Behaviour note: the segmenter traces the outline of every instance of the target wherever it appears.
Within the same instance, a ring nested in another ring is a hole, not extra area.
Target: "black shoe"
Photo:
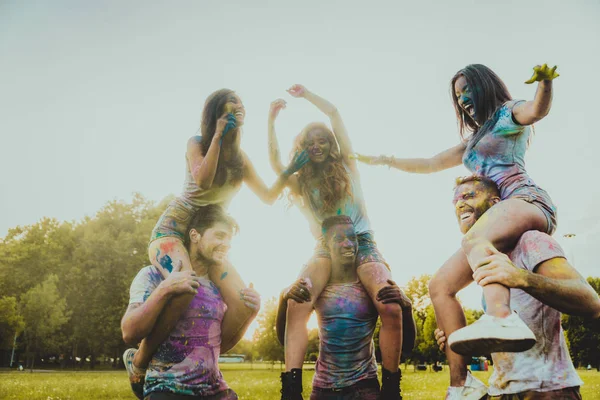
[[[396,373],[392,373],[382,367],[382,377],[381,400],[402,400],[400,385],[401,375],[400,368]]]
[[[281,373],[281,380],[282,384],[281,395],[281,400],[303,400],[302,393],[302,369],[293,369],[289,372],[285,372]]]

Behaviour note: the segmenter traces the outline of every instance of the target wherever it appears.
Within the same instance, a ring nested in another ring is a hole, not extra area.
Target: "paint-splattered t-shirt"
[[[497,395],[534,391],[544,392],[583,385],[572,363],[561,326],[561,313],[536,299],[521,289],[510,289],[511,306],[534,333],[537,340],[536,345],[528,351],[517,353],[493,353],[494,372],[489,380],[489,395]],[[558,257],[565,257],[562,248],[550,235],[536,231],[528,231],[522,235],[514,250],[508,255],[516,267],[532,271],[542,262]]]
[[[153,392],[166,392],[185,395],[204,396],[212,395],[229,389],[218,367],[221,341],[221,323],[227,307],[215,285],[206,276],[201,278],[198,292],[166,341],[157,349],[147,370],[144,392],[145,396]],[[130,304],[144,302],[163,279],[159,271],[153,265],[142,269],[135,278],[130,289]]]
[[[326,286],[314,305],[318,317],[320,342],[319,347],[319,355],[316,365],[313,386],[321,388],[341,388],[350,386],[364,379],[377,378],[377,368],[374,350],[373,335],[375,328],[378,314],[368,294],[360,282],[355,283],[331,284]]]
[[[469,145],[463,155],[462,160],[466,168],[476,175],[485,176],[491,179],[498,185],[502,199],[508,198],[516,189],[527,186],[538,187],[528,175],[525,168],[525,155],[527,148],[527,143],[531,134],[530,127],[517,124],[513,119],[512,108],[521,101],[508,101],[498,111],[497,123],[473,146]]]

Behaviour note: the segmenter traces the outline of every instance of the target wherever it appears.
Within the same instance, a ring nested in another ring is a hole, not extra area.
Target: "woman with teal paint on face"
[[[258,175],[251,161],[241,149],[241,127],[244,123],[245,109],[241,100],[233,90],[221,89],[211,94],[206,100],[202,114],[201,135],[188,139],[186,157],[186,176],[182,194],[173,200],[162,215],[152,232],[148,251],[151,262],[166,278],[176,264],[183,271],[192,271],[190,258],[184,245],[184,238],[188,223],[196,211],[209,204],[218,204],[226,208],[244,181],[264,203],[273,204],[285,186],[287,179],[308,161],[306,153],[296,155],[289,166],[280,172],[279,177],[272,187],[268,188]],[[172,299],[157,323],[157,327],[142,343],[133,360],[133,373],[142,374],[157,347],[167,338],[172,327],[186,309],[195,295],[181,295]],[[246,286],[233,266],[227,261],[211,270],[209,278],[215,283],[229,308],[239,310],[244,309],[243,292]],[[242,332],[253,311],[247,308],[247,313],[226,313],[222,325],[222,332]],[[241,314],[243,319],[235,319]]]
[[[531,134],[530,126],[545,117],[551,109],[552,82],[557,76],[556,67],[536,66],[532,78],[525,83],[539,82],[533,101],[513,100],[504,83],[491,69],[479,64],[465,66],[451,79],[451,94],[459,125],[461,143],[431,158],[409,159],[381,156],[377,157],[354,155],[359,161],[374,165],[387,165],[407,172],[430,173],[447,169],[463,163],[473,173],[490,178],[499,186],[502,201],[490,208],[472,227],[462,241],[462,247],[441,268],[430,283],[430,291],[440,329],[451,331],[447,357],[460,357],[449,350],[462,354],[487,354],[495,352],[524,351],[535,345],[535,336],[516,314],[511,313],[509,289],[499,284],[488,285],[483,288],[488,313],[478,321],[466,328],[462,310],[454,295],[472,281],[473,270],[489,262],[486,257],[492,254],[494,248],[504,252],[510,250],[525,231],[536,230],[552,234],[556,228],[556,209],[548,194],[534,183],[526,172],[524,158]],[[465,207],[458,217],[463,219],[475,217],[473,211]]]
[[[292,154],[307,150],[310,160],[305,167],[287,181],[291,199],[308,220],[311,231],[317,242],[314,255],[299,276],[310,283],[310,300],[304,303],[288,300],[287,321],[285,332],[285,355],[286,371],[282,376],[282,400],[301,400],[301,373],[308,341],[306,324],[317,299],[330,279],[331,271],[331,258],[321,231],[322,220],[335,215],[346,215],[352,219],[357,235],[359,247],[356,262],[359,279],[369,294],[382,320],[380,343],[382,351],[383,377],[382,399],[400,399],[400,372],[398,368],[402,343],[402,313],[399,304],[384,304],[377,300],[377,292],[389,285],[388,281],[391,277],[390,269],[377,248],[367,213],[356,162],[348,157],[354,152],[340,113],[334,105],[300,85],[294,85],[287,91],[291,96],[306,99],[329,117],[332,130],[324,123],[309,123],[296,138]],[[276,173],[281,173],[285,167],[281,162],[279,148],[275,132],[275,119],[286,104],[284,100],[278,99],[271,103],[268,128],[270,163]]]

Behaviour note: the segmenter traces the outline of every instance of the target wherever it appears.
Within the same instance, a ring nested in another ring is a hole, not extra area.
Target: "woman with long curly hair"
[[[285,354],[286,372],[282,374],[282,399],[302,399],[301,372],[308,341],[306,324],[315,302],[329,280],[331,271],[331,257],[321,231],[321,224],[325,218],[335,215],[347,215],[352,219],[358,238],[358,251],[356,262],[359,278],[372,299],[382,320],[380,340],[383,368],[383,384],[382,393],[384,399],[400,399],[400,372],[398,368],[402,343],[402,313],[399,304],[384,304],[377,299],[378,290],[389,285],[388,281],[391,277],[390,269],[377,248],[366,209],[356,162],[348,157],[353,153],[351,143],[340,114],[334,105],[300,85],[294,85],[287,92],[294,97],[306,99],[329,117],[333,131],[322,123],[309,123],[295,139],[293,154],[307,150],[310,161],[286,182],[292,199],[309,221],[310,229],[317,241],[315,253],[299,276],[306,285],[307,302],[301,303],[288,299],[287,324],[285,331]],[[271,165],[277,174],[283,171],[274,125],[276,117],[285,104],[285,100],[279,99],[271,104],[269,118],[269,148]]]
[[[437,271],[429,286],[439,328],[449,334],[446,351],[452,371],[453,360],[460,360],[459,354],[486,354],[498,352],[520,352],[531,348],[536,342],[535,335],[510,307],[510,290],[491,279],[486,279],[486,272],[494,268],[493,253],[512,249],[522,234],[529,230],[536,230],[550,234],[556,230],[556,208],[548,194],[533,182],[526,171],[524,159],[531,135],[529,126],[545,117],[550,112],[552,96],[552,82],[557,76],[556,67],[536,66],[532,78],[524,83],[539,82],[533,101],[513,100],[503,81],[489,68],[480,64],[472,64],[458,71],[451,80],[450,91],[459,126],[461,143],[431,158],[409,159],[381,156],[377,157],[356,155],[357,160],[370,164],[390,166],[407,172],[420,173],[432,173],[463,164],[474,174],[491,179],[499,187],[501,200],[478,218],[477,211],[465,205],[457,216],[460,220],[473,219],[478,220],[463,238],[462,247]],[[455,294],[475,279],[483,288],[487,314],[466,328],[464,315]],[[465,374],[452,381],[452,386],[463,386]],[[463,196],[476,196],[468,193]]]
[[[282,170],[273,187],[268,188],[257,174],[252,162],[241,149],[241,130],[245,117],[245,109],[241,100],[233,90],[221,89],[211,94],[206,100],[202,114],[201,135],[191,137],[187,143],[185,180],[182,193],[171,202],[152,231],[148,251],[151,263],[166,279],[176,266],[180,272],[193,272],[190,257],[184,244],[186,230],[193,215],[207,205],[216,204],[226,208],[244,182],[264,203],[273,204],[284,188],[288,178],[308,161],[306,154],[297,155],[288,168]],[[211,269],[209,278],[217,286],[229,310],[237,310],[225,314],[222,324],[223,339],[222,348],[231,348],[230,344],[238,341],[257,311],[246,307],[243,295],[252,290],[246,287],[240,276],[226,258],[227,250],[217,248],[213,254],[220,262]],[[158,346],[167,338],[174,325],[194,298],[194,293],[173,297],[156,324],[156,328],[146,336],[137,352],[127,351],[124,357],[132,383],[141,382],[146,368]],[[190,291],[194,291],[198,286],[193,286]]]

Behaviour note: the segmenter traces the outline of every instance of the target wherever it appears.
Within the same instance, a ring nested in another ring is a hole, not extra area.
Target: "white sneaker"
[[[454,387],[450,386],[447,391],[445,399],[448,400],[479,400],[487,395],[487,386],[482,382],[477,379],[471,375],[470,371],[467,371],[467,377],[464,386]]]
[[[486,314],[469,326],[460,329],[452,333],[448,338],[448,344],[453,352],[463,355],[481,355],[499,352],[522,352],[527,350],[535,345],[536,339],[534,334],[520,318],[516,313],[513,313],[506,318],[493,317]]]

